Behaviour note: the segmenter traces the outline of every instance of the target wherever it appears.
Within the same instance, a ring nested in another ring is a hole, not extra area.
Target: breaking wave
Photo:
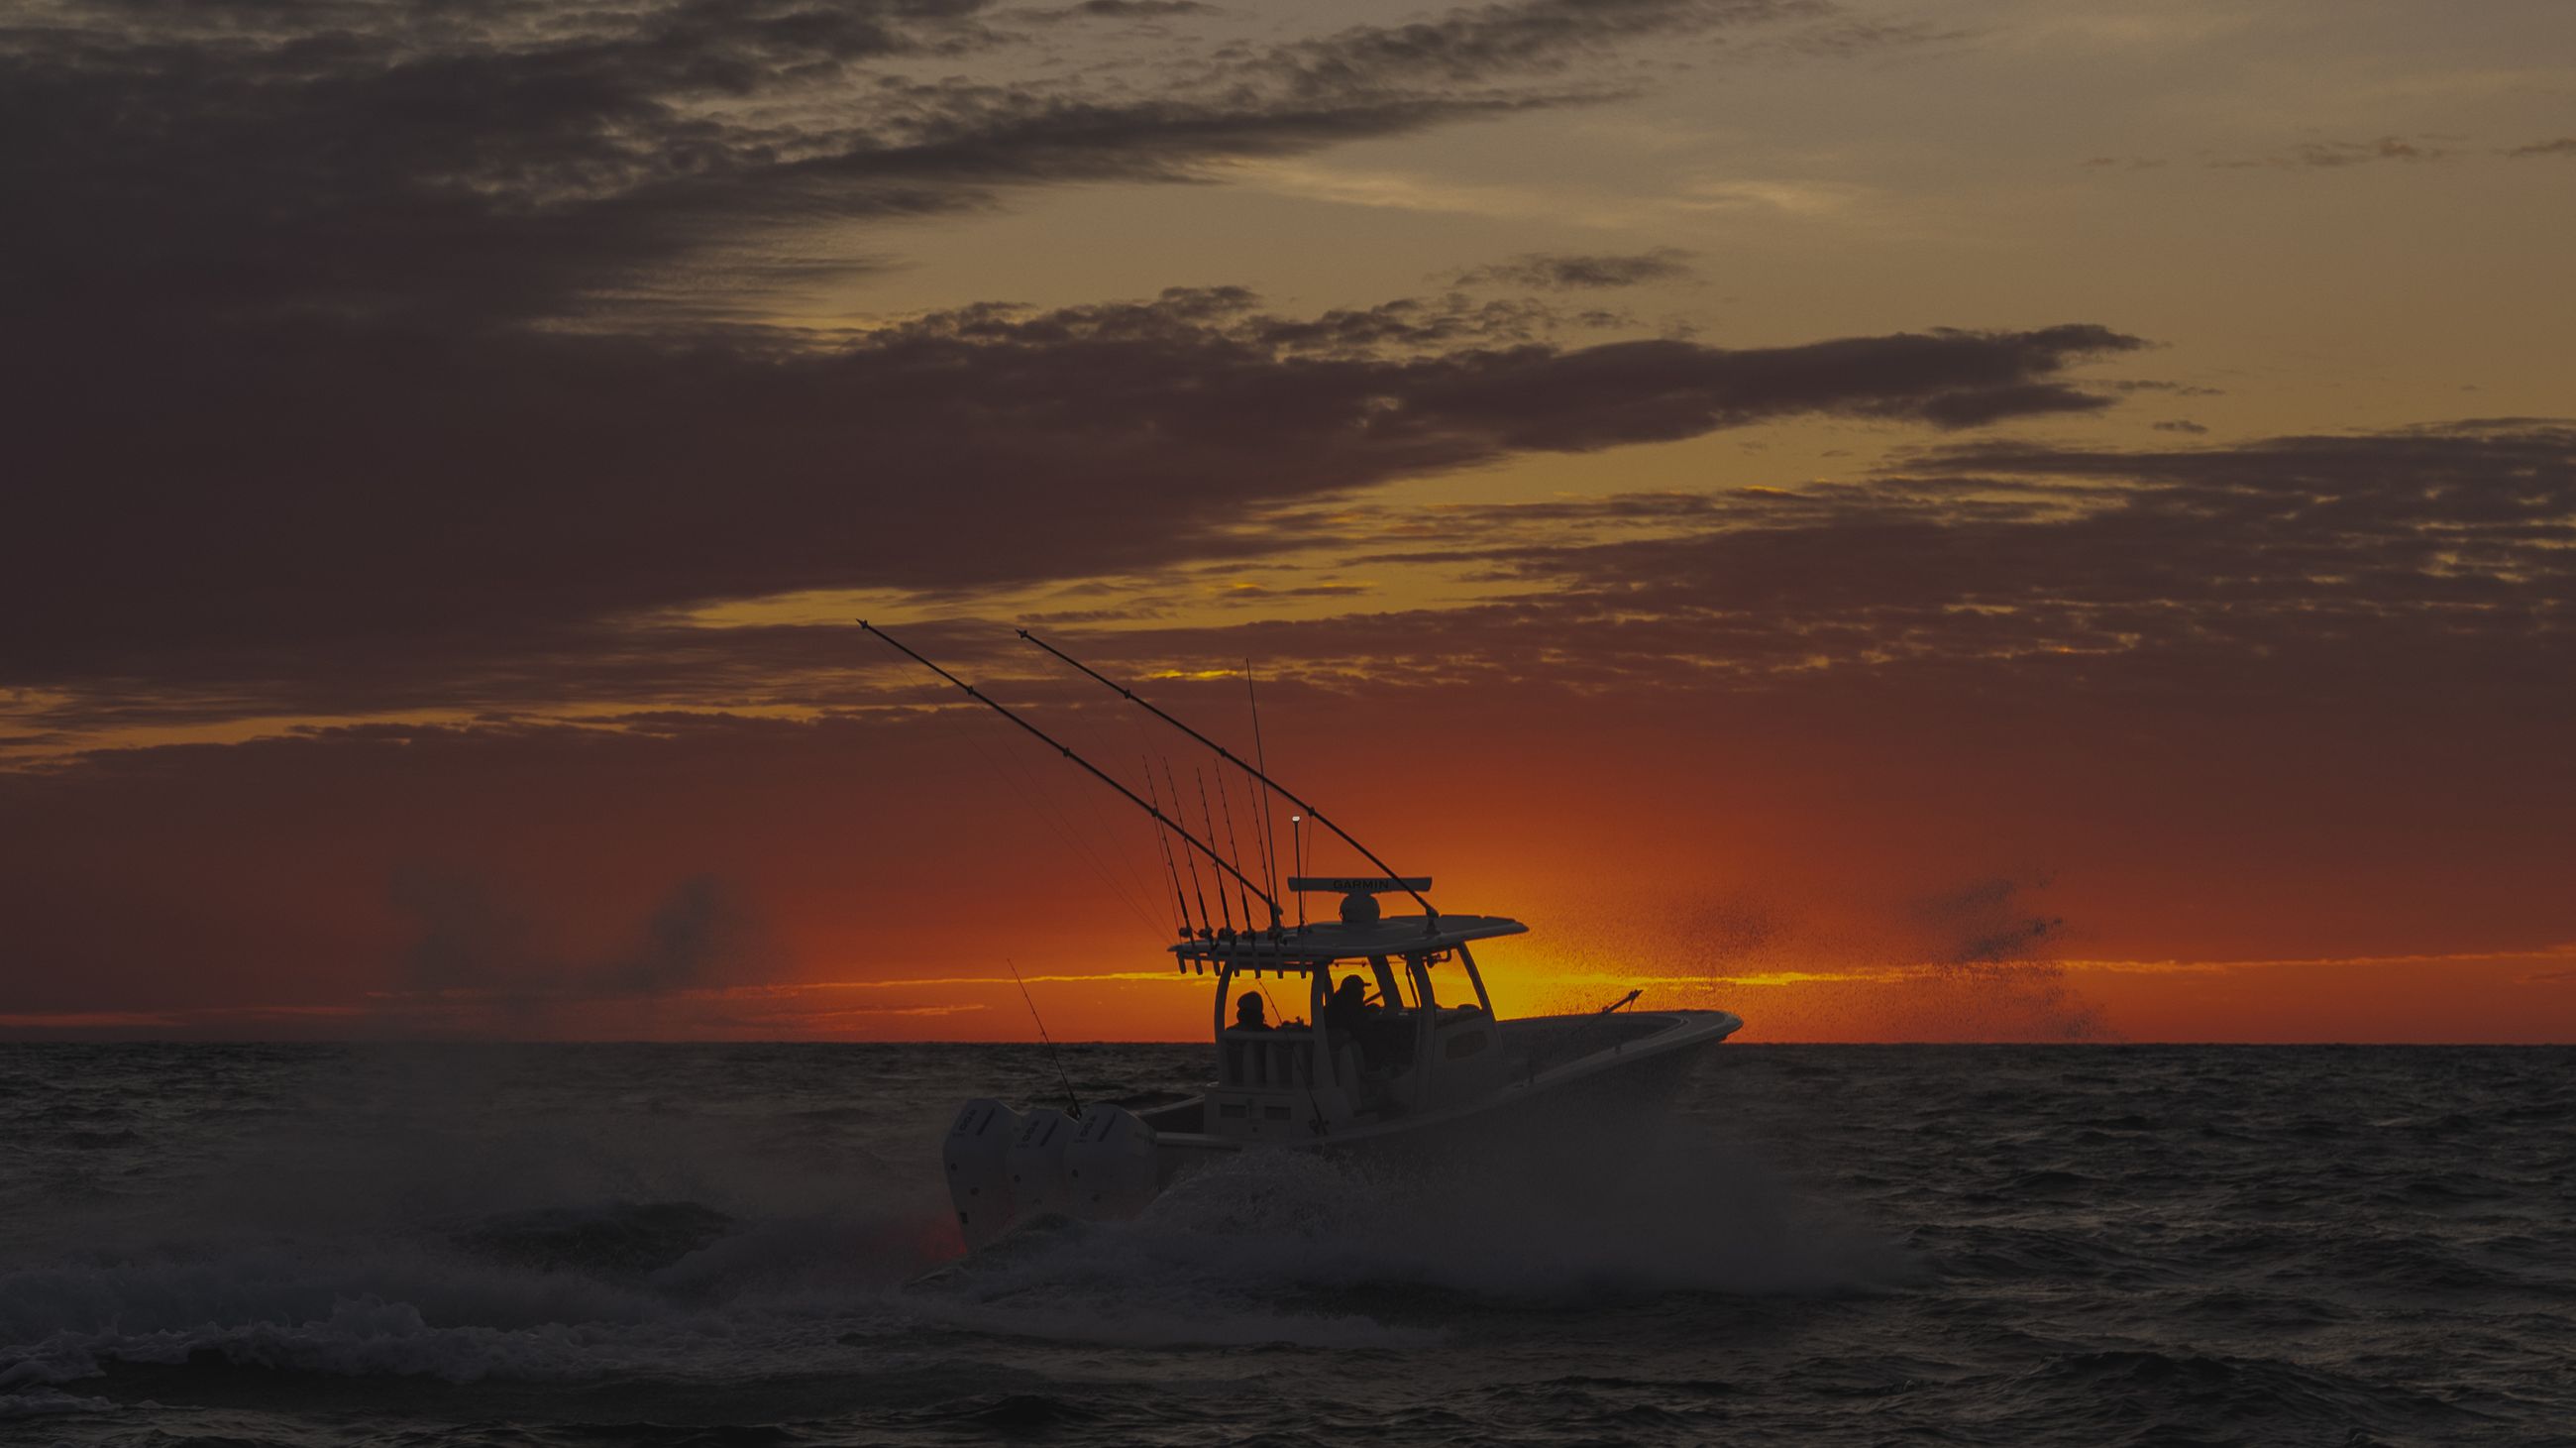
[[[2043,1050],[1764,1052],[1733,1047],[1678,1113],[1613,1129],[1539,1133],[1438,1158],[1248,1154],[1184,1179],[1133,1222],[1034,1221],[968,1258],[937,1194],[935,1136],[952,1101],[1039,1059],[981,1048],[931,1053],[556,1050],[419,1073],[435,1090],[388,1089],[381,1067],[280,1055],[174,1093],[162,1057],[110,1090],[90,1062],[78,1138],[34,1132],[0,1198],[0,1416],[76,1445],[231,1436],[337,1444],[419,1434],[421,1403],[459,1415],[446,1439],[473,1444],[886,1441],[1028,1434],[1069,1441],[1567,1438],[1678,1443],[1766,1435],[1825,1445],[1965,1431],[2004,1441],[2536,1443],[2576,1409],[2558,1366],[2576,1343],[2576,1243],[2562,1206],[2576,1073],[2511,1057]],[[1074,1052],[1079,1077],[1185,1085],[1195,1052]],[[0,1120],[46,1116],[22,1083]],[[2336,1103],[2392,1102],[2374,1121]]]

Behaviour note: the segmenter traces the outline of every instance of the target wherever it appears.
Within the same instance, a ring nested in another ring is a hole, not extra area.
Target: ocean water
[[[963,1260],[938,1177],[937,1136],[966,1095],[1044,1100],[1054,1079],[1040,1050],[1005,1046],[0,1046],[0,1442],[37,1444],[774,1445],[893,1443],[2563,1444],[2576,1443],[2576,1050],[2530,1049],[1728,1046],[1714,1050],[1667,1114],[1428,1167],[1260,1155],[1189,1181],[1132,1223],[1045,1227]],[[1197,1084],[1205,1047],[1093,1046],[1066,1050],[1076,1089],[1095,1097]]]

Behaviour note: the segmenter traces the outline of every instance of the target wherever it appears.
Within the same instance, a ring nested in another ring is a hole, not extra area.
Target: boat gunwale
[[[1508,1082],[1490,1095],[1417,1114],[1407,1114],[1300,1141],[1280,1142],[1244,1141],[1202,1132],[1157,1132],[1157,1144],[1187,1151],[1237,1151],[1270,1147],[1288,1150],[1306,1150],[1371,1141],[1462,1120],[1509,1105],[1521,1103],[1621,1067],[1695,1045],[1720,1043],[1742,1028],[1742,1020],[1729,1011],[1690,1008],[1636,1014],[1671,1018],[1668,1026],[1636,1040],[1616,1043]],[[1523,1017],[1498,1023],[1507,1026],[1525,1021],[1583,1021],[1597,1019],[1592,1015]],[[1154,1109],[1175,1111],[1208,1100],[1208,1092]]]

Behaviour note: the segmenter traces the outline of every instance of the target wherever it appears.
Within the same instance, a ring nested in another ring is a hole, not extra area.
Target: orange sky
[[[0,39],[0,81],[58,141],[20,173],[23,266],[0,270],[0,379],[16,405],[0,594],[0,1035],[1029,1038],[1015,965],[1059,1038],[1194,1036],[1205,987],[1156,979],[1172,908],[1152,834],[1110,794],[855,629],[869,616],[1132,779],[1149,756],[1190,780],[1205,758],[1014,641],[1026,624],[1246,748],[1242,665],[1259,669],[1271,762],[1453,909],[1527,920],[1489,959],[1507,1008],[1582,1008],[1623,994],[1738,1011],[1750,1040],[2576,1040],[2576,357],[2563,240],[2576,226],[2576,66],[2556,0],[2482,6],[2478,24],[2394,0],[2014,0],[1948,20],[1877,5],[1533,0],[1396,15],[1372,5],[1000,7],[564,5],[544,29],[346,21],[97,12]]]
[[[2576,965],[2553,832],[2565,793],[2509,799],[2513,773],[2548,742],[2494,730],[2495,762],[2431,775],[2410,755],[2349,759],[2306,720],[2235,734],[2237,757],[2149,771],[2170,740],[2118,741],[2101,720],[1989,721],[1908,713],[1829,733],[1807,718],[1765,719],[1742,698],[1634,701],[1523,692],[1520,711],[1487,711],[1477,695],[1354,699],[1276,685],[1263,723],[1275,766],[1403,868],[1429,868],[1445,909],[1515,914],[1534,929],[1481,955],[1506,1010],[1580,1008],[1644,984],[1650,1000],[1736,1010],[1752,1039],[2555,1040],[2576,1027]],[[946,711],[829,723],[700,724],[669,734],[562,728],[336,736],[125,755],[18,782],[29,830],[7,876],[45,889],[21,948],[70,968],[24,978],[6,1024],[14,1031],[133,1030],[222,1035],[451,1034],[1021,1039],[1035,1034],[1008,971],[1017,967],[1059,1038],[1183,1038],[1204,1028],[1207,982],[1166,979],[1173,909],[1150,831],[1116,798],[993,717]],[[1111,711],[1058,698],[1047,721],[1102,753],[1157,739]],[[1314,869],[1358,868],[1346,850],[1313,844]],[[1241,725],[1200,685],[1208,722]],[[2474,816],[2456,809],[2458,790],[2495,801]],[[2376,769],[2371,799],[2337,798]]]

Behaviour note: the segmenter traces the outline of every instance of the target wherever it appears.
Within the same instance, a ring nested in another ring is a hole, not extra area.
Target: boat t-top
[[[1101,1102],[1018,1111],[993,1098],[966,1102],[943,1141],[943,1162],[960,1227],[970,1249],[1043,1215],[1113,1218],[1136,1215],[1181,1174],[1248,1149],[1410,1151],[1541,1112],[1635,1109],[1661,1103],[1703,1051],[1740,1029],[1741,1019],[1723,1010],[1632,1010],[1638,991],[1599,1011],[1507,1019],[1497,1016],[1471,945],[1527,932],[1517,919],[1436,911],[1429,876],[1288,877],[1289,894],[1339,896],[1335,919],[1287,924],[1275,893],[1165,811],[1149,779],[1149,800],[913,650],[863,622],[861,626],[1047,743],[1155,817],[1159,833],[1210,860],[1244,905],[1243,924],[1219,926],[1190,910],[1173,866],[1185,937],[1169,947],[1179,978],[1213,982],[1214,1083],[1204,1094],[1142,1110]],[[1021,636],[1199,741],[1383,868],[1374,854],[1259,768],[1023,630]],[[1378,897],[1406,895],[1420,913],[1384,914]],[[1256,899],[1269,923],[1253,923]]]

